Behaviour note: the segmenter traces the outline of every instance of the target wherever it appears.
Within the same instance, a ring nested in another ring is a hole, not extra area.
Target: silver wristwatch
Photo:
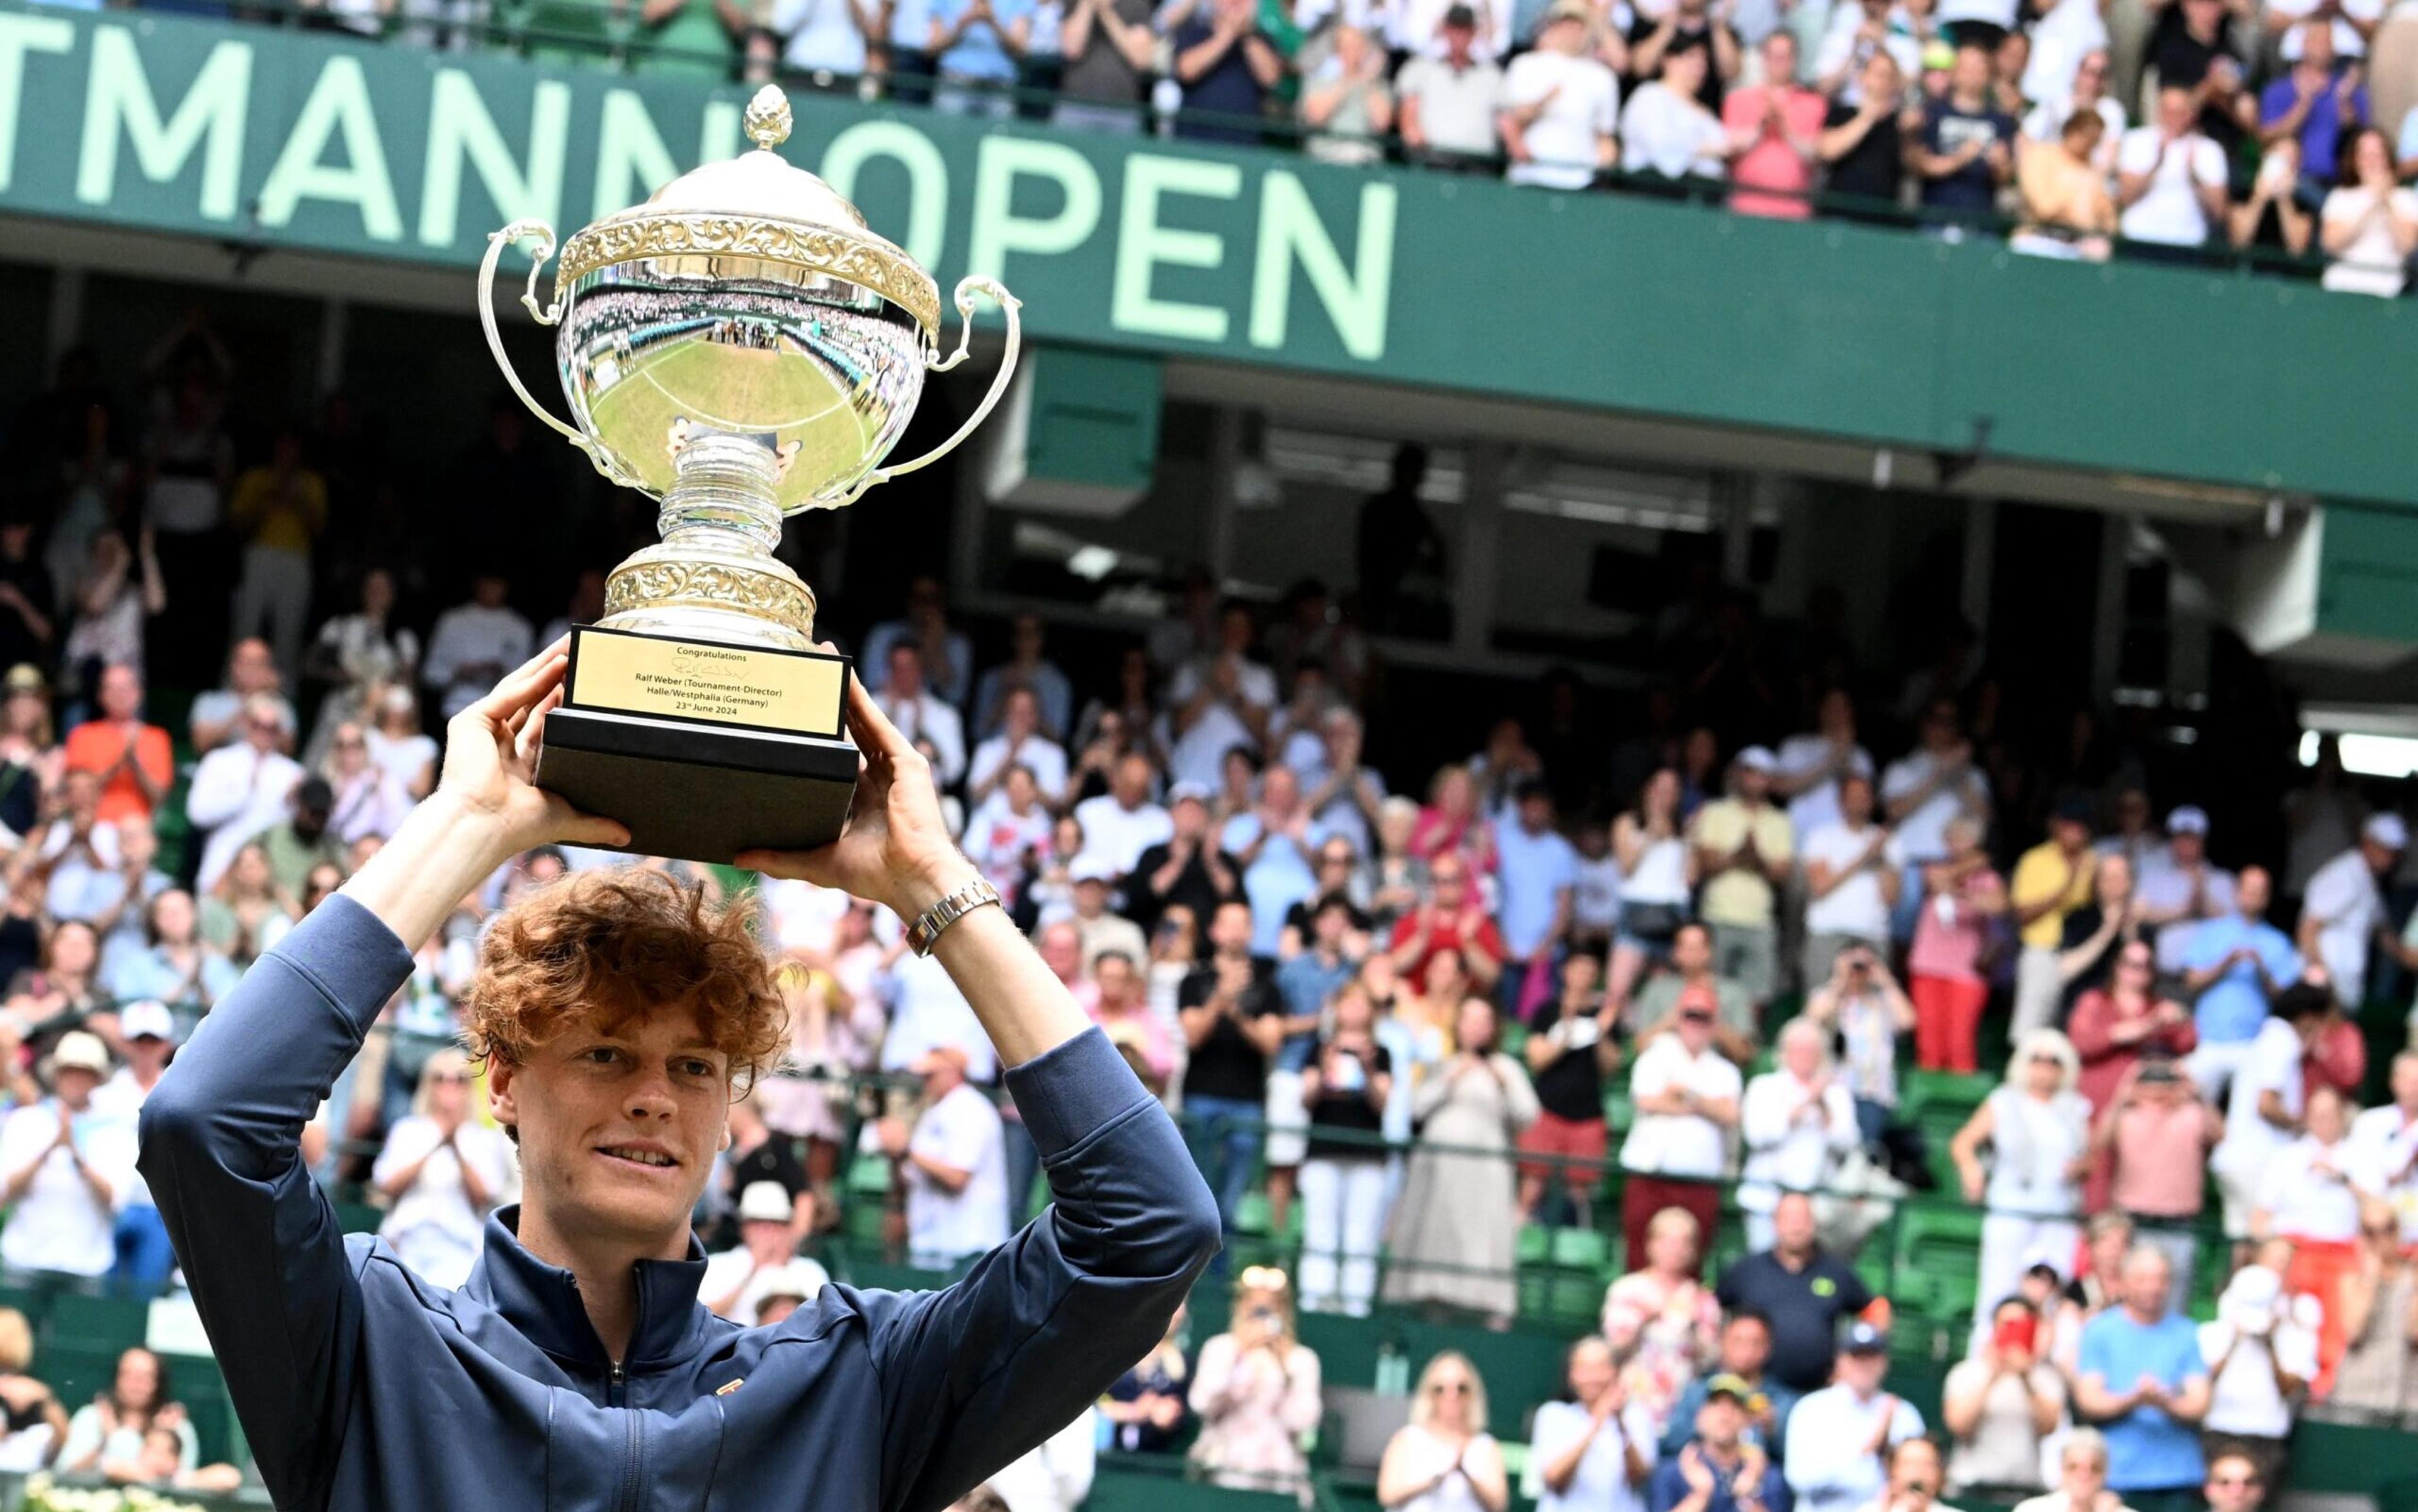
[[[940,935],[965,915],[983,906],[1002,905],[1002,896],[991,883],[977,877],[927,908],[910,924],[906,937],[910,948],[919,956],[928,956]]]

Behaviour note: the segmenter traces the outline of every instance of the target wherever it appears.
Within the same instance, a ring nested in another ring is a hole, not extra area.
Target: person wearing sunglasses
[[[1385,1512],[1505,1512],[1509,1501],[1509,1486],[1500,1445],[1487,1431],[1487,1403],[1483,1384],[1467,1356],[1448,1350],[1433,1357],[1422,1372],[1414,1393],[1409,1422],[1390,1439],[1380,1464],[1376,1496]]]
[[[2254,1460],[2242,1452],[2222,1452],[2211,1457],[2203,1490],[2209,1512],[2258,1512],[2264,1506],[2267,1482]]]
[[[472,1116],[472,1065],[462,1050],[447,1047],[430,1056],[422,1070],[409,1116],[395,1123],[373,1168],[371,1183],[390,1205],[378,1234],[415,1274],[437,1287],[458,1288],[466,1282],[482,1247],[485,1215],[513,1199],[518,1181],[518,1164],[507,1136]]]
[[[1951,1142],[1966,1201],[1984,1205],[1977,1295],[1994,1299],[2015,1293],[2025,1271],[2035,1262],[2064,1269],[2071,1265],[2079,1241],[2080,1181],[2089,1165],[2089,1107],[2074,1090],[2079,1061],[2071,1041],[2055,1030],[2039,1030],[2025,1037],[2010,1061],[2004,1083],[1983,1101]],[[1992,1153],[1985,1168],[1981,1153],[1985,1146]]]

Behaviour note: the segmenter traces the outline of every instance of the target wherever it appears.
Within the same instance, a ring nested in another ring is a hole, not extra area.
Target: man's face
[[[2137,1251],[2125,1261],[2121,1275],[2125,1302],[2135,1313],[2148,1318],[2161,1318],[2165,1314],[2171,1285],[2170,1272],[2163,1258],[2151,1251]]]
[[[794,1245],[790,1226],[784,1222],[757,1218],[742,1224],[741,1231],[743,1247],[753,1256],[766,1264],[780,1263],[788,1258]]]
[[[1467,875],[1463,863],[1456,857],[1442,857],[1435,862],[1431,872],[1433,898],[1438,908],[1448,912],[1460,909],[1466,902]]]
[[[2175,863],[2183,866],[2196,866],[2204,863],[2206,848],[2204,836],[2197,832],[2188,831],[2173,834],[2168,845]]]
[[[2236,881],[2237,909],[2245,918],[2256,920],[2264,917],[2272,899],[2272,878],[2263,867],[2250,866],[2242,869]]]
[[[1773,1216],[1776,1247],[1787,1254],[1800,1254],[1814,1248],[1818,1229],[1811,1199],[1801,1193],[1784,1195],[1776,1206]]]
[[[2331,24],[2325,22],[2303,23],[2299,29],[2303,39],[2303,60],[2313,70],[2331,71],[2336,56],[2336,46]]]
[[[502,607],[505,603],[509,588],[508,581],[501,576],[482,575],[475,581],[473,591],[474,602],[482,608],[494,609]]]
[[[99,689],[99,700],[103,712],[113,720],[132,719],[140,706],[142,695],[142,682],[130,666],[115,665],[103,671]]]
[[[2078,819],[2061,817],[2051,820],[2051,838],[2059,850],[2070,856],[2080,854],[2089,845],[2089,827]]]
[[[2168,87],[2161,89],[2158,98],[2158,117],[2160,126],[2170,136],[2180,136],[2189,131],[2196,116],[2195,97],[2190,90]],[[2193,18],[2196,10],[2203,7],[2213,9],[2207,0],[2184,0],[2186,18]]]
[[[724,1136],[730,1096],[729,1062],[709,1041],[696,1010],[678,1004],[620,1016],[617,1022],[583,1016],[532,1051],[526,1065],[497,1059],[489,1072],[491,1106],[498,1122],[517,1129],[527,1209],[559,1233],[578,1233],[676,1255]]]
[[[1080,973],[1080,936],[1070,926],[1061,924],[1045,929],[1039,939],[1037,949],[1045,962],[1062,981],[1073,982]]]
[[[1456,59],[1463,59],[1469,55],[1474,45],[1475,36],[1474,26],[1446,23],[1441,30],[1449,55]]]
[[[257,750],[267,752],[282,746],[283,735],[283,720],[263,708],[247,710],[244,719],[244,738]]]
[[[1760,1320],[1750,1317],[1733,1321],[1723,1328],[1720,1341],[1721,1370],[1739,1375],[1751,1382],[1757,1381],[1768,1361],[1771,1348],[1771,1334]]]
[[[1699,1437],[1709,1446],[1725,1453],[1735,1449],[1744,1426],[1745,1414],[1743,1406],[1733,1397],[1725,1394],[1708,1398],[1698,1413],[1696,1425]]]
[[[1034,696],[1028,689],[1017,689],[1008,695],[1002,710],[1002,723],[1005,733],[1013,740],[1030,737],[1038,728],[1038,705]]]
[[[1918,1504],[1928,1504],[1938,1493],[1943,1480],[1943,1469],[1936,1447],[1925,1440],[1917,1440],[1901,1446],[1890,1462],[1890,1483],[1891,1491],[1901,1498],[1913,1498]]]
[[[1120,956],[1105,955],[1097,962],[1094,969],[1094,976],[1102,1007],[1123,1008],[1134,1001],[1137,974],[1132,964]]]
[[[1696,976],[1708,970],[1711,963],[1711,949],[1708,936],[1701,928],[1688,927],[1681,930],[1675,939],[1671,950],[1673,965],[1684,975]]]
[[[1212,946],[1220,952],[1233,954],[1247,952],[1252,935],[1252,919],[1247,907],[1236,904],[1221,905],[1213,916],[1209,933]]]
[[[1888,1357],[1884,1352],[1858,1351],[1839,1353],[1837,1365],[1837,1376],[1839,1381],[1859,1395],[1868,1395],[1878,1389],[1886,1370]]]
[[[1219,619],[1219,639],[1221,649],[1229,653],[1239,654],[1247,651],[1251,643],[1253,624],[1249,612],[1238,606],[1225,610]],[[1221,8],[1245,17],[1256,15],[1256,7],[1251,0],[1231,0],[1221,5]]]
[[[1991,80],[1992,69],[1989,53],[1978,47],[1964,47],[1957,51],[1951,73],[1951,86],[1961,94],[1977,94],[1986,89]]]
[[[1752,804],[1759,804],[1768,798],[1770,788],[1770,777],[1759,768],[1740,764],[1733,768],[1730,778],[1730,789],[1739,800]],[[1672,82],[1675,88],[1680,87],[1676,78]]]
[[[2203,1490],[2211,1512],[2252,1512],[2260,1504],[2264,1487],[2255,1464],[2245,1457],[2238,1454],[2220,1455],[2210,1466]]]
[[[1772,33],[1766,38],[1761,50],[1767,85],[1775,89],[1796,84],[1798,67],[1796,39],[1793,34],[1783,29]],[[1827,723],[1829,713],[1829,699],[1826,697],[1822,712]]]
[[[54,1084],[59,1099],[72,1108],[80,1109],[85,1106],[99,1084],[99,1076],[84,1066],[59,1066],[54,1069]]]
[[[1207,832],[1209,817],[1206,805],[1197,799],[1188,797],[1176,802],[1170,811],[1174,833],[1179,838],[1188,841],[1198,841]]]
[[[922,670],[920,657],[911,646],[895,646],[889,654],[888,675],[891,691],[903,699],[919,696],[922,690]]]
[[[265,643],[256,639],[247,639],[237,644],[230,658],[230,684],[237,690],[247,692],[266,690],[276,685],[277,676],[271,652]]]
[[[1112,787],[1114,795],[1122,805],[1130,808],[1138,806],[1147,799],[1154,769],[1146,757],[1136,755],[1126,756],[1118,763]]]
[[[1876,51],[1864,66],[1859,80],[1860,87],[1866,99],[1881,106],[1894,106],[1904,90],[1903,76],[1895,62],[1886,51]],[[1927,723],[1923,731],[1927,741],[1932,735],[1932,726]]]
[[[1076,883],[1074,887],[1074,902],[1078,914],[1086,919],[1097,919],[1105,912],[1110,890],[1106,879],[1088,878]]]

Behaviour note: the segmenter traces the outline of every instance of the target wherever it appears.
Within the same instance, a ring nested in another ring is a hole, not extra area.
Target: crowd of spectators
[[[507,38],[543,56],[604,54],[638,69],[849,92],[985,118],[1025,117],[1094,131],[1163,131],[1201,141],[1296,143],[1311,156],[1347,167],[1397,160],[1568,191],[1603,185],[1726,204],[1743,215],[1918,220],[1949,235],[2010,233],[2017,250],[2056,257],[2196,259],[2220,249],[2255,249],[2266,265],[2319,270],[2327,289],[2397,297],[2418,239],[2418,115],[2378,120],[2367,85],[2384,0],[2156,0],[2135,47],[2111,48],[2110,0],[782,0],[746,8],[723,0],[296,0],[262,13],[339,32],[443,47]],[[274,612],[284,640],[299,629],[295,557],[273,536],[243,559],[246,603]],[[174,0],[176,9],[225,13],[228,0]]]
[[[1131,1448],[1191,1442],[1205,1470],[1237,1483],[1299,1485],[1322,1393],[1299,1319],[1397,1306],[1506,1329],[1523,1308],[1514,1268],[1527,1222],[1599,1230],[1620,1270],[1535,1465],[1555,1495],[1599,1486],[1652,1509],[1850,1512],[1969,1484],[2150,1508],[2239,1455],[2273,1485],[2293,1414],[2309,1403],[2397,1413],[2412,1387],[2409,1242],[2418,1241],[2418,1056],[2393,1061],[2389,1104],[2360,1112],[2368,1046],[2353,1016],[2418,954],[2390,922],[2409,831],[2321,764],[2268,864],[2219,867],[2240,811],[2152,791],[2139,748],[2078,741],[2062,767],[2012,745],[1990,662],[1959,634],[1892,694],[1811,624],[1793,680],[1773,677],[1742,599],[1691,586],[1657,621],[1676,680],[1617,727],[1557,678],[1538,713],[1473,719],[1469,756],[1419,771],[1370,745],[1377,646],[1340,607],[1274,616],[1196,585],[1153,633],[1066,663],[1035,616],[989,633],[923,578],[852,639],[868,690],[933,760],[972,857],[1062,981],[1185,1124],[1228,1224],[1297,1266],[1242,1265],[1230,1326],[1191,1356],[1172,1336],[1103,1407],[1095,1434]],[[115,450],[118,398],[82,359],[13,420],[0,542],[0,1267],[8,1277],[157,1291],[174,1261],[132,1162],[134,1111],[212,1003],[388,835],[435,778],[440,721],[542,640],[528,596],[591,618],[601,582],[574,564],[534,590],[474,557],[449,581],[379,559],[345,437],[266,429],[256,466],[232,439],[223,349],[189,320],[149,365],[138,444]],[[920,1271],[944,1272],[1002,1242],[1034,1201],[1036,1157],[967,1002],[882,910],[799,881],[755,889],[789,1015],[789,1063],[732,1108],[732,1146],[697,1215],[709,1306],[751,1323],[808,1305],[828,1277],[812,1254],[843,1226]],[[574,869],[634,864],[709,891],[729,879],[692,863],[551,848],[522,855],[460,905],[304,1138],[306,1158],[433,1284],[458,1284],[518,1173],[454,1031],[484,918]],[[1885,1387],[1890,1310],[1851,1267],[1859,1203],[1898,1158],[1910,1076],[1997,1074],[2001,1009],[2014,1050],[1947,1153],[1982,1220],[1973,1353],[1947,1397],[1945,1459]],[[1400,1505],[1502,1512],[1504,1474],[1473,1366],[1430,1361],[1380,1479]],[[123,1381],[95,1463],[199,1473],[147,1440],[166,1414]],[[0,1395],[37,1464],[91,1445],[0,1369]],[[2204,1328],[2179,1314],[2194,1266],[2212,1269],[2225,1301]],[[2233,1255],[2193,1245],[2211,1181]],[[1737,1211],[1752,1252],[1708,1275],[1716,1236]],[[472,452],[491,473],[524,466],[501,422]],[[174,729],[153,719],[154,681],[194,693]],[[1592,1210],[1616,1168],[1619,1214]]]

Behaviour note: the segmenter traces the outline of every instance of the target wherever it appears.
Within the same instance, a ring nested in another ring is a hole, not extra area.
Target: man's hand
[[[950,840],[929,765],[880,710],[861,681],[850,679],[846,713],[849,728],[861,753],[860,772],[849,816],[838,840],[812,851],[746,850],[735,857],[735,864],[778,878],[798,878],[887,905],[903,919],[911,920],[967,880],[973,871]]]
[[[904,1120],[896,1117],[886,1117],[877,1123],[877,1138],[882,1153],[894,1159],[902,1158],[907,1154],[911,1140],[911,1130]]]
[[[443,766],[436,796],[451,800],[493,830],[489,848],[498,860],[549,844],[625,845],[629,832],[620,822],[579,813],[561,798],[536,787],[533,780],[545,716],[562,701],[568,653],[568,636],[544,649],[450,721]]]
[[[53,1144],[53,1149],[66,1149],[72,1153],[74,1146],[72,1111],[62,1102],[58,1110],[58,1129]]]

